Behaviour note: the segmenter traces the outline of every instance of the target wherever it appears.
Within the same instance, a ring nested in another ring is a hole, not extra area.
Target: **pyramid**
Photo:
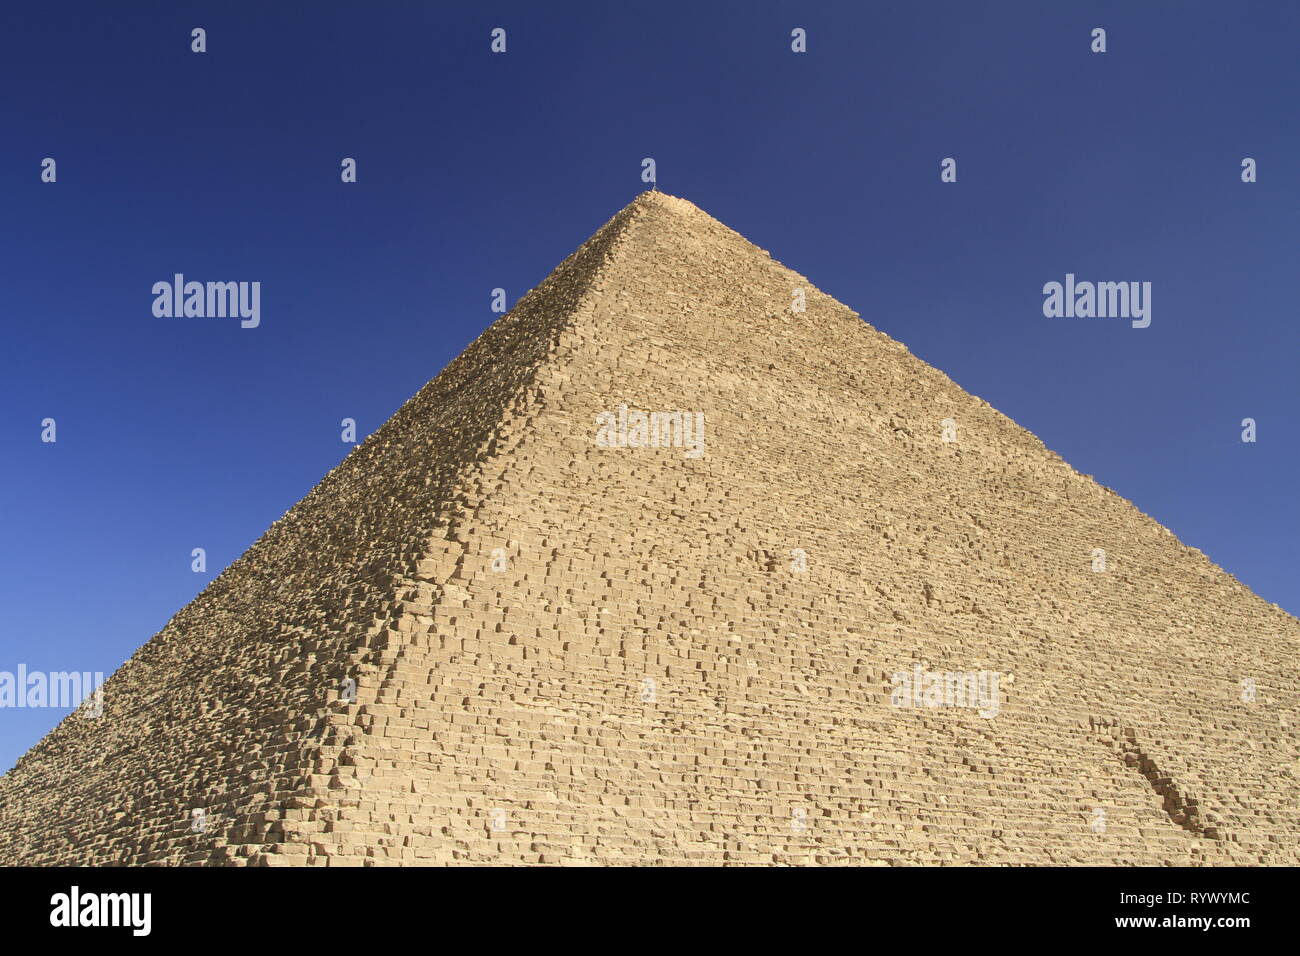
[[[625,207],[320,482],[105,683],[100,718],[71,714],[0,779],[0,863],[279,865],[573,864],[1294,864],[1300,860],[1295,739],[1300,622],[1257,596],[1124,499],[1074,470],[1026,431],[692,204],[652,191]]]

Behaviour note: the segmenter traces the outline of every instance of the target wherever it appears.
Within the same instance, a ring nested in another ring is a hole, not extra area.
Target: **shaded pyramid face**
[[[638,196],[352,454],[105,683],[101,718],[68,717],[0,781],[0,862],[376,865],[450,863],[1293,863],[1300,859],[1295,733],[1300,622],[1260,599],[1130,504],[1069,467],[1031,435],[688,202],[656,193]]]

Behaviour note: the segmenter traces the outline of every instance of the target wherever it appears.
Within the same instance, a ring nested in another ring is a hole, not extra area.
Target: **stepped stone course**
[[[68,717],[0,780],[0,863],[318,865],[523,864],[1297,864],[1297,621],[1266,602],[1120,497],[1075,471],[1036,438],[689,202],[655,192],[638,196],[375,432],[106,682],[102,718]],[[703,455],[678,447],[602,447],[597,417],[620,409],[704,413]],[[984,718],[975,708],[894,706],[895,674],[923,670],[1000,675],[997,714]],[[806,312],[791,311],[794,289],[805,289]],[[956,422],[957,441],[944,441],[942,420]]]

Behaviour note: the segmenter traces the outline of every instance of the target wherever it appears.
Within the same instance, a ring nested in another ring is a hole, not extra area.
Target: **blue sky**
[[[1300,5],[1284,3],[365,3],[145,3],[8,5],[0,29],[0,191],[6,227],[0,233],[2,507],[0,669],[112,671],[345,455],[338,422],[352,416],[367,435],[492,321],[490,289],[505,287],[511,304],[640,190],[640,159],[655,157],[660,189],[692,200],[1026,427],[1074,466],[1124,495],[1267,599],[1299,613],[1296,379]],[[1082,279],[1151,281],[1152,326],[1138,330],[1122,320],[1044,318],[1041,286],[1070,272]],[[261,327],[241,330],[237,320],[154,317],[150,287],[179,271],[191,278],[262,282]],[[64,712],[0,709],[0,768],[10,767]],[[340,183],[341,158],[357,158],[358,183]],[[1258,183],[1240,182],[1242,157],[1258,160]],[[491,28],[507,29],[507,53],[489,52]],[[957,158],[958,182],[939,182],[942,158]],[[792,28],[807,29],[808,53],[790,52]],[[208,573],[190,571],[192,548],[207,548]],[[39,441],[43,418],[57,419],[58,443]],[[1258,442],[1240,442],[1242,418],[1257,419]],[[207,29],[207,53],[190,52],[192,28]],[[1092,28],[1107,29],[1107,53],[1090,52]],[[57,160],[57,183],[40,182],[42,158]]]

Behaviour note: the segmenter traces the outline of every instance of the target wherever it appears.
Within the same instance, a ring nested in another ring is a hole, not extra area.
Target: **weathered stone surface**
[[[639,196],[391,418],[121,668],[106,684],[102,719],[68,718],[0,780],[0,863],[314,865],[524,864],[1298,863],[1295,737],[1299,625],[1120,498],[1069,467],[1034,437],[688,202],[656,193]],[[596,444],[598,414],[620,407],[705,413],[705,454],[692,459],[679,448],[609,448]],[[987,720],[971,709],[893,707],[891,676],[913,669],[1001,674],[999,713]],[[807,312],[790,310],[795,288],[806,289]],[[943,419],[957,423],[957,442],[943,441]],[[347,678],[357,681],[354,702],[339,698]],[[206,829],[193,832],[193,809],[205,810]]]

